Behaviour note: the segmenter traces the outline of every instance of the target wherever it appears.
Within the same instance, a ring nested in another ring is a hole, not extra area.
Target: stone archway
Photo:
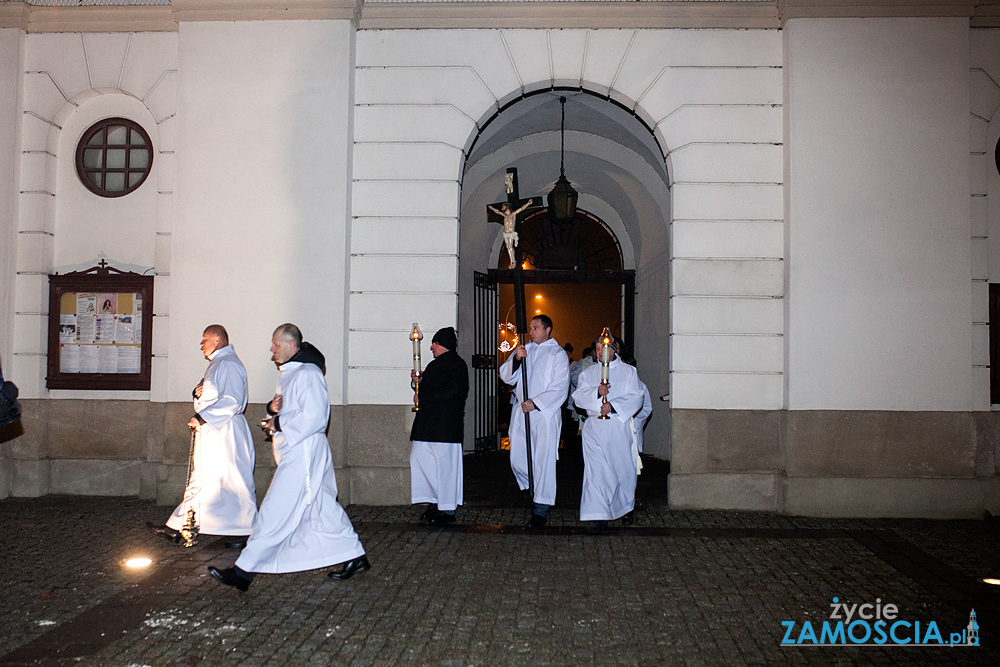
[[[378,402],[408,411],[406,388],[381,381],[388,371],[369,367],[376,347],[399,368],[407,361],[389,342],[418,318],[470,331],[474,270],[486,267],[499,230],[488,230],[482,212],[486,204],[499,201],[506,167],[519,167],[522,196],[546,194],[559,172],[559,137],[555,107],[547,124],[545,104],[558,105],[558,95],[573,92],[595,119],[620,114],[645,127],[635,134],[616,123],[578,123],[567,102],[566,176],[580,184],[580,205],[612,225],[616,217],[628,233],[618,237],[633,246],[638,295],[637,320],[646,349],[637,351],[640,363],[646,363],[655,407],[650,426],[665,429],[680,407],[692,420],[711,410],[780,408],[783,396],[781,359],[754,354],[760,346],[759,321],[768,326],[767,336],[780,336],[782,247],[772,239],[782,223],[783,56],[781,31],[752,31],[443,29],[431,31],[362,30],[357,33],[353,228],[375,227],[399,240],[386,256],[407,269],[395,276],[363,270],[377,261],[361,256],[351,258],[351,298],[387,313],[384,345],[352,345],[348,352],[350,402]],[[683,444],[685,458],[703,459],[707,449],[696,431],[687,430]],[[654,439],[674,462],[669,431]],[[362,326],[362,308],[351,308],[349,327]],[[576,167],[604,177],[592,181],[573,174]],[[649,134],[652,130],[652,151],[636,137]],[[697,485],[701,469],[691,469],[688,481]],[[391,165],[374,158],[391,153]]]
[[[459,285],[459,329],[471,329],[474,316],[472,309],[473,273],[494,266],[501,244],[499,228],[491,229],[485,221],[485,205],[497,200],[502,191],[505,168],[518,166],[522,196],[546,196],[559,172],[560,150],[558,96],[568,94],[565,146],[565,173],[580,193],[579,208],[593,212],[611,231],[620,245],[621,268],[635,272],[636,281],[645,281],[636,295],[636,357],[650,390],[658,396],[669,393],[668,308],[655,305],[670,298],[665,258],[669,252],[667,234],[670,194],[662,155],[649,128],[619,106],[581,90],[571,94],[555,90],[530,94],[520,100],[531,108],[522,109],[514,102],[492,121],[474,146],[464,169],[461,219]],[[654,425],[652,455],[669,458],[669,416],[662,402],[649,427]],[[510,112],[514,120],[504,123],[503,113]]]

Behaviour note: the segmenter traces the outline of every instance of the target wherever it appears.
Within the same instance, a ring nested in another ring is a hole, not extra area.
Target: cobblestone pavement
[[[819,520],[754,513],[671,511],[659,500],[643,504],[632,527],[592,536],[577,520],[575,507],[554,507],[546,530],[530,534],[522,528],[528,510],[476,502],[459,510],[459,523],[440,530],[418,524],[421,507],[349,507],[374,569],[345,582],[333,582],[322,571],[259,576],[245,595],[216,583],[206,572],[206,564],[230,565],[238,554],[219,538],[203,536],[194,548],[176,547],[146,531],[146,521],[163,522],[171,509],[135,499],[49,496],[0,500],[0,665],[329,665],[824,664],[999,664],[1000,588],[980,583],[983,577],[1000,577],[1000,525],[997,521]],[[979,616],[981,647],[851,646],[783,647],[784,621],[795,621],[793,638],[809,620],[818,634],[834,597],[843,602],[895,604],[899,619],[921,622],[921,635],[935,622],[944,640],[967,625],[972,607]],[[155,560],[152,568],[128,572],[122,560],[140,553]]]

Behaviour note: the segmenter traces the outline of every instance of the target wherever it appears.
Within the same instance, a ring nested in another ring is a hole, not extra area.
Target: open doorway
[[[544,313],[553,319],[553,335],[560,345],[573,344],[573,361],[578,360],[585,349],[606,326],[630,347],[634,327],[635,271],[623,270],[621,247],[614,233],[595,215],[579,209],[575,220],[562,224],[551,221],[546,208],[529,212],[519,229],[528,322],[535,314]],[[494,258],[496,268],[476,276],[475,353],[473,360],[475,415],[475,450],[481,453],[499,450],[505,434],[509,400],[508,388],[498,380],[497,369],[515,344],[513,274],[508,253],[502,247]]]
[[[501,360],[499,326],[515,319],[507,301],[500,306],[500,291],[508,292],[510,263],[499,226],[488,220],[488,208],[505,197],[507,169],[518,168],[519,196],[545,200],[562,169],[579,194],[577,225],[560,228],[539,209],[526,211],[519,228],[529,317],[534,313],[534,294],[541,293],[546,304],[540,309],[554,319],[556,340],[574,344],[574,360],[604,325],[621,334],[638,360],[639,373],[654,400],[653,413],[645,430],[645,451],[665,463],[669,456],[669,413],[670,351],[669,221],[672,215],[668,162],[651,127],[638,116],[602,96],[583,90],[532,90],[498,108],[495,114],[482,118],[470,137],[462,170],[459,246],[459,330],[474,378],[467,404],[465,446],[470,455],[466,467],[466,492],[487,499],[504,497],[486,489],[497,479],[516,487],[509,469],[509,455],[499,448],[497,419],[509,419],[510,402],[500,402],[496,369]],[[593,300],[610,306],[616,315],[599,315],[579,335],[560,304],[577,302],[576,290],[591,294],[592,302],[568,310],[587,312],[594,309]],[[507,463],[492,470],[484,459],[506,459]],[[640,484],[652,483],[657,476],[642,474]],[[662,474],[656,492],[665,491],[667,478]],[[580,244],[573,244],[574,235],[591,233]],[[555,294],[564,287],[569,293]]]
[[[553,337],[562,345],[571,344],[573,349],[572,360],[579,360],[584,349],[597,338],[606,325],[615,336],[623,337],[622,284],[610,283],[526,283],[525,288],[528,307],[527,318],[544,313],[552,319],[554,324]],[[512,284],[499,284],[499,325],[514,323],[513,309],[514,299]]]

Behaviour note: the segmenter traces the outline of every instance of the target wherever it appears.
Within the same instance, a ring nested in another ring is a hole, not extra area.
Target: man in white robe
[[[302,341],[301,331],[293,324],[283,324],[276,329],[272,337],[271,355],[280,370],[276,395],[268,405],[269,418],[261,425],[273,438],[273,448],[277,467],[246,546],[234,566],[223,570],[209,566],[209,572],[222,583],[246,592],[255,573],[283,573],[309,570],[344,563],[342,569],[329,573],[331,578],[343,580],[370,569],[370,563],[346,513],[337,501],[337,486],[326,432],[330,409],[329,395],[324,376],[325,359],[318,349]]]
[[[651,399],[647,385],[640,380],[639,382],[643,395],[643,399],[642,406],[633,418],[633,425],[638,454],[643,452],[643,429],[651,414],[652,408]]]
[[[638,455],[632,429],[632,417],[642,408],[643,394],[635,368],[623,362],[617,354],[620,344],[616,341],[609,346],[613,350],[609,368],[609,385],[601,384],[602,363],[595,363],[581,373],[573,398],[576,405],[588,412],[582,431],[582,447],[585,465],[580,512],[580,521],[594,521],[598,530],[607,526],[607,522],[627,515],[634,507],[638,467]],[[599,341],[596,348],[597,358],[601,359],[603,345]],[[607,415],[609,419],[599,419],[600,415]]]
[[[157,533],[177,543],[181,538],[179,532],[186,522],[188,509],[193,509],[199,533],[238,537],[225,545],[232,547],[243,547],[257,513],[254,479],[255,452],[250,431],[244,413],[248,398],[246,370],[229,341],[227,332],[223,326],[215,324],[204,329],[200,347],[209,364],[204,376],[192,392],[195,415],[188,422],[195,438],[191,475],[182,500],[167,521],[165,527],[149,526]]]
[[[553,326],[551,318],[539,314],[530,321],[529,332],[530,342],[525,345],[518,345],[499,370],[501,380],[515,387],[511,399],[512,409],[508,425],[511,467],[521,491],[528,488],[528,473],[526,449],[524,412],[530,414],[534,494],[532,515],[526,525],[531,529],[545,526],[549,507],[556,502],[556,465],[562,420],[561,409],[567,397],[569,384],[569,363],[565,351],[551,335]],[[520,366],[526,360],[527,366],[527,398],[524,391]]]

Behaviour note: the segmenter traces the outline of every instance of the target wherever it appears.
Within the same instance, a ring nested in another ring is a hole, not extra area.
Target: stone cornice
[[[779,0],[783,24],[787,19],[802,18],[870,18],[893,17],[973,17],[978,0],[878,0],[874,2],[870,0]]]
[[[28,17],[31,8],[26,3],[16,2],[14,3],[0,3],[0,28],[17,28],[27,32],[28,26]]]
[[[975,27],[996,28],[1000,27],[1000,0],[980,0],[976,7],[974,15],[970,20],[970,26]]]
[[[176,31],[177,24],[169,5],[124,7],[120,6],[74,6],[70,7],[36,6],[18,2],[14,3],[0,3],[0,27],[16,27],[31,33],[58,32],[105,32]],[[20,9],[13,21],[7,22],[7,5]]]
[[[357,23],[362,10],[362,0],[171,0],[172,8],[177,22],[216,21],[304,20],[351,20]]]
[[[361,29],[556,28],[781,28],[788,19],[807,18],[938,17],[969,17],[971,27],[1000,28],[1000,0],[768,0],[761,2],[734,1],[550,2],[370,2],[359,0],[172,0],[171,5],[58,7],[37,6],[24,2],[0,2],[0,28],[16,28],[30,33],[53,32],[100,32],[177,31],[179,23],[209,21],[312,20],[350,20]]]
[[[449,28],[744,28],[780,28],[777,2],[655,2],[636,2],[379,2],[365,3],[360,24],[362,29]]]

